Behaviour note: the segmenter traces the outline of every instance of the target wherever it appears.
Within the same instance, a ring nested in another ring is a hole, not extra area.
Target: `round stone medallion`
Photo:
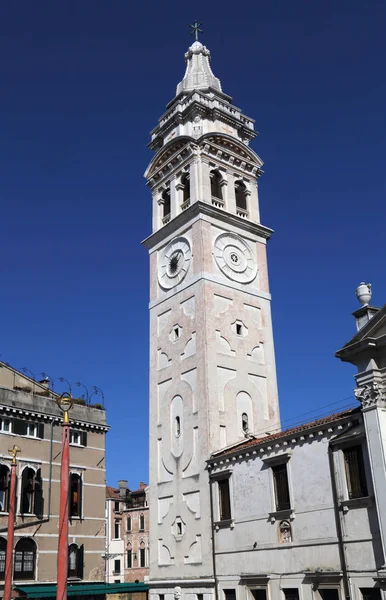
[[[170,289],[182,281],[186,275],[189,268],[191,257],[191,250],[190,245],[187,239],[182,236],[171,241],[160,254],[158,269],[158,278],[160,286],[165,289]]]
[[[221,271],[229,278],[240,283],[249,283],[254,280],[257,274],[257,265],[249,246],[241,237],[236,234],[230,233],[222,233],[216,239],[214,245],[214,254],[216,262]]]

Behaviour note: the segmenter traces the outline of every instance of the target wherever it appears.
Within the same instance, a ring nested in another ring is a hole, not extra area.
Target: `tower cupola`
[[[222,93],[221,82],[213,73],[210,64],[210,51],[200,42],[197,39],[190,47],[185,55],[186,63],[186,71],[183,80],[177,86],[176,95],[190,92],[194,90],[207,90],[210,88]]]

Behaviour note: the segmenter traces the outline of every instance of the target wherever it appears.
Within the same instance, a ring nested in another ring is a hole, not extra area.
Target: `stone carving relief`
[[[170,365],[171,361],[166,353],[162,351],[159,348],[158,353],[158,369],[162,369]]]
[[[174,589],[174,600],[181,600],[182,595],[182,591],[180,586],[176,586]]]
[[[279,523],[279,535],[280,543],[287,543],[292,542],[291,524],[288,520],[284,520]]]
[[[188,272],[192,255],[190,244],[186,238],[182,237],[177,237],[168,244],[163,250],[159,252],[158,259],[158,280],[160,287],[167,290],[172,288],[182,282]]]
[[[189,357],[189,356],[193,356],[196,352],[196,332],[193,332],[191,337],[186,344],[184,350],[181,355],[181,360],[183,360]]]
[[[194,514],[196,520],[200,518],[200,494],[199,490],[194,492],[190,492],[185,494],[183,494],[183,499],[187,506],[190,511]]]
[[[181,303],[181,308],[182,308],[185,315],[186,316],[193,318],[195,317],[195,297],[193,296],[182,302]]]
[[[158,564],[163,566],[167,566],[173,564],[174,562],[174,558],[171,554],[169,547],[164,544],[162,539],[158,539]]]
[[[235,356],[235,352],[234,349],[233,351],[229,342],[226,338],[221,335],[220,331],[216,331],[216,348],[217,352],[221,354],[225,354],[231,356]]]
[[[200,535],[196,535],[196,539],[195,540],[191,545],[189,549],[189,553],[188,555],[184,557],[184,560],[185,564],[194,564],[201,563],[202,561],[201,537]]]
[[[214,304],[215,314],[217,317],[226,312],[231,304],[232,304],[232,300],[226,297],[221,296],[216,294],[214,294]]]
[[[259,364],[264,364],[265,362],[264,350],[264,346],[262,343],[257,346],[253,347],[250,353],[247,354],[248,358],[253,361]]]
[[[369,407],[375,405],[386,406],[386,387],[383,383],[374,381],[354,389],[354,393],[357,399],[360,401],[363,408]]]
[[[170,508],[173,503],[173,496],[167,496],[169,497],[158,498],[158,523],[161,523],[168,513]]]

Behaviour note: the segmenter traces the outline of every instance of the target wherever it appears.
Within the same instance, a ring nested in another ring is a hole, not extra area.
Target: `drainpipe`
[[[219,600],[218,585],[217,575],[216,568],[216,563],[215,540],[214,516],[213,511],[213,499],[212,482],[209,474],[209,480],[210,502],[211,528],[212,542],[212,552],[213,570],[213,574],[215,582],[215,600]]]
[[[331,445],[329,444],[328,450],[330,474],[331,479],[333,502],[334,511],[337,535],[338,541],[338,545],[343,581],[344,593],[346,600],[351,600],[349,580],[347,568],[347,563],[342,530],[341,515],[339,507],[338,497],[335,473],[333,451]]]

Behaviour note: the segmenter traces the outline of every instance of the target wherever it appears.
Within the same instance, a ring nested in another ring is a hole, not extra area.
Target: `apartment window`
[[[38,436],[38,430],[37,423],[26,423],[26,434],[27,436],[37,438]]]
[[[87,433],[85,432],[80,431],[76,430],[70,430],[70,444],[80,446],[87,446]]]
[[[274,482],[275,500],[276,510],[278,511],[290,509],[290,500],[288,480],[287,467],[286,462],[272,467],[273,476]]]
[[[0,427],[2,432],[8,433],[12,433],[12,421],[9,419],[5,418],[1,418],[0,421]]]
[[[6,553],[7,543],[6,539],[2,538],[0,538],[0,580],[4,580],[5,570],[5,565]]]
[[[381,596],[380,589],[378,588],[362,588],[360,589],[362,596],[363,600],[381,600]]]
[[[16,435],[26,436],[30,437],[44,439],[44,424],[36,422],[30,422],[20,419],[14,419],[12,425],[12,432]]]
[[[127,568],[132,568],[133,564],[132,559],[133,561],[132,550],[130,547],[127,551]]]
[[[230,520],[231,518],[230,490],[229,487],[229,477],[218,480],[219,507],[219,511],[220,521]]]
[[[285,600],[299,600],[299,592],[298,588],[285,588],[287,589],[283,589]]]
[[[127,531],[129,531],[129,533],[132,529],[132,523],[131,516],[128,516],[127,519]]]
[[[19,539],[15,547],[14,560],[14,579],[23,580],[31,580],[35,579],[36,559],[36,543],[31,539],[29,538]]]
[[[236,590],[234,589],[224,589],[223,591],[225,600],[236,600]]]
[[[68,555],[68,577],[71,577],[81,579],[83,578],[83,559],[84,549],[83,545],[79,547],[74,543],[69,546]]]
[[[8,512],[9,506],[9,495],[10,473],[9,469],[6,465],[1,465],[0,468],[0,512]]]
[[[120,505],[119,501],[115,501],[114,504],[114,510],[115,512],[119,512],[120,510]]]
[[[35,473],[34,469],[26,467],[22,472],[20,512],[23,514],[34,514],[38,516],[41,516],[43,512],[43,491],[42,484],[41,471],[39,468]]]
[[[140,531],[144,531],[145,527],[145,519],[144,515],[140,515],[139,522],[139,529]]]
[[[349,498],[352,499],[368,496],[368,493],[364,466],[362,446],[360,445],[356,445],[343,450],[347,483]]]
[[[340,598],[339,590],[336,588],[320,588],[319,586],[318,590],[319,596],[320,596],[322,600],[339,600]]]
[[[254,589],[250,590],[254,600],[266,600],[267,596],[266,589],[262,588],[260,589]]]
[[[121,573],[121,563],[120,559],[115,559],[114,562],[114,574],[116,574],[116,575]]]
[[[120,537],[120,523],[116,521],[114,524],[114,539],[119,539]]]
[[[82,513],[81,507],[82,499],[82,480],[80,475],[75,473],[71,473],[70,478],[70,517],[81,517]]]
[[[139,566],[141,567],[145,567],[146,565],[146,549],[144,548],[140,548],[139,551],[139,559],[140,563]]]

